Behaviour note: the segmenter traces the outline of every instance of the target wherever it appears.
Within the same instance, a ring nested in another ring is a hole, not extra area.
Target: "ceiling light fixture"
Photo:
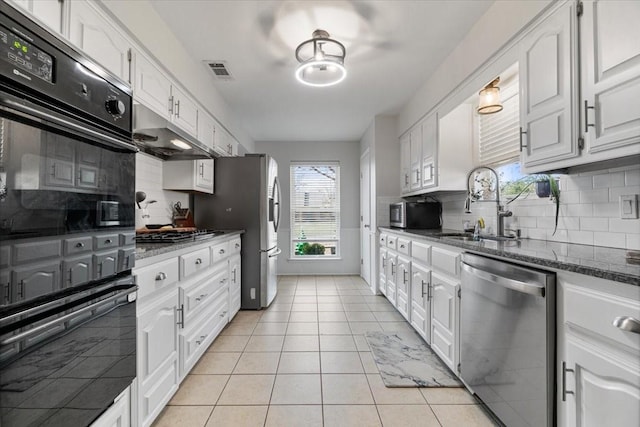
[[[492,114],[501,111],[503,108],[500,98],[500,90],[498,86],[501,77],[498,77],[484,87],[479,93],[479,104],[477,110],[478,114]]]
[[[300,64],[297,68],[295,74],[297,79],[302,83],[310,86],[321,87],[331,86],[339,83],[345,79],[347,73],[344,64],[344,60],[346,53],[344,45],[337,41],[329,38],[329,33],[320,29],[316,29],[312,35],[312,39],[303,42],[296,49],[295,55]]]

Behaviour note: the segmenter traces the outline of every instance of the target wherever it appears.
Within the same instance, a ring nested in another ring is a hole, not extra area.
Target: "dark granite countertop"
[[[625,249],[528,239],[501,241],[488,240],[474,241],[457,240],[440,234],[447,233],[462,233],[458,230],[429,230],[401,229],[380,227],[380,230],[400,234],[404,234],[409,237],[418,236],[429,240],[475,252],[483,253],[551,268],[568,271],[619,282],[640,286],[640,265],[628,263]]]
[[[211,242],[227,238],[234,235],[239,235],[245,232],[244,230],[224,230],[223,234],[219,234],[207,239],[198,240],[176,243],[147,243],[143,244],[139,243],[136,244],[136,252],[135,259],[139,260],[167,253],[194,246],[200,245],[204,243]]]

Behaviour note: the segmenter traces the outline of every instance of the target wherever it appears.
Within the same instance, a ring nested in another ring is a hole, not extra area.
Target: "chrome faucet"
[[[484,169],[491,171],[495,175],[496,181],[496,207],[497,227],[497,231],[496,235],[500,237],[504,237],[504,218],[514,215],[511,211],[505,209],[500,203],[499,177],[497,172],[492,168],[485,166],[478,166],[470,171],[467,176],[467,196],[465,200],[465,206],[464,204],[465,213],[471,213],[470,206],[473,197],[470,186],[470,179],[474,172]]]

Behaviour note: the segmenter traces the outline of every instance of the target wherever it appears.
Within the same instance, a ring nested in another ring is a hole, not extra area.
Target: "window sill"
[[[320,257],[298,258],[290,258],[292,257],[287,258],[287,261],[299,262],[300,261],[304,262],[313,261],[313,262],[320,261],[331,261],[342,260],[342,258],[338,256],[333,257],[325,256],[324,257]]]

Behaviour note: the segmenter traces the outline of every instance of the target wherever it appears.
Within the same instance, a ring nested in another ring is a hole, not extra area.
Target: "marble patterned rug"
[[[365,334],[374,358],[386,387],[462,387],[462,384],[450,370],[415,332],[409,331],[386,332],[370,331]]]

